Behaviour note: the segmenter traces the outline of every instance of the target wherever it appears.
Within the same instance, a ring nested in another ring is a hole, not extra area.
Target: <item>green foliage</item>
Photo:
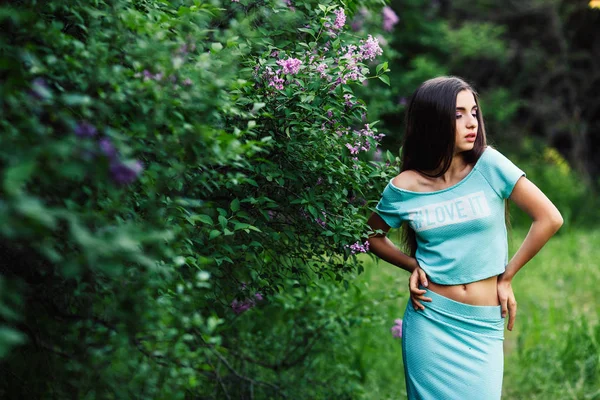
[[[574,227],[582,228],[587,226],[594,227],[593,222],[598,216],[598,198],[589,192],[588,185],[582,180],[580,176],[554,148],[546,146],[541,141],[525,140],[519,154],[514,156],[515,163],[526,172],[528,179],[541,189],[557,207],[563,216],[564,224],[561,231],[565,232]],[[516,207],[511,207],[511,217],[515,224],[525,227],[530,225],[531,221],[530,217]]]
[[[327,353],[334,345],[341,356],[350,357],[343,337],[364,318],[363,312],[349,305],[369,300],[349,295],[350,279],[363,269],[355,256],[365,239],[364,199],[377,197],[394,166],[368,162],[367,150],[376,147],[381,137],[366,115],[365,99],[357,97],[353,90],[368,78],[372,87],[389,85],[387,62],[378,59],[376,42],[366,50],[368,35],[352,35],[332,27],[341,3],[302,2],[293,10],[283,2],[115,1],[19,2],[0,8],[0,23],[3,27],[0,96],[3,118],[0,122],[0,284],[0,355],[3,365],[0,393],[3,397],[154,398],[221,398],[248,392],[261,399],[290,393],[294,398],[347,397],[361,390],[355,367],[338,362],[333,369]],[[276,61],[291,58],[303,60],[299,72],[279,73],[281,90],[269,85],[270,72],[283,69]],[[263,368],[260,361],[268,353],[275,368]],[[341,57],[353,44],[359,57]],[[348,315],[338,315],[342,302],[348,302]],[[311,376],[311,384],[296,379],[301,375]]]

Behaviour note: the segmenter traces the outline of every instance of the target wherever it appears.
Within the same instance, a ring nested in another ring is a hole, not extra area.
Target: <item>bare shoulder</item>
[[[415,171],[411,170],[407,170],[402,172],[394,178],[392,179],[392,183],[395,187],[406,190],[415,191],[419,189],[421,177],[420,174]]]

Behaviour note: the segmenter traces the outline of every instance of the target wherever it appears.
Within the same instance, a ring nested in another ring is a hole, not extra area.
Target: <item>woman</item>
[[[511,281],[520,268],[532,258],[559,228],[563,222],[559,211],[539,189],[525,177],[525,173],[499,152],[487,145],[483,121],[476,92],[464,81],[456,77],[441,77],[425,81],[411,97],[407,109],[401,173],[388,183],[368,223],[371,228],[383,232],[370,235],[369,242],[371,251],[384,260],[410,272],[410,298],[404,314],[402,347],[408,399],[431,399],[490,400],[502,397],[504,319],[508,315],[508,329],[513,330],[517,308]],[[508,198],[531,217],[533,222],[526,238],[509,262],[504,208]],[[398,228],[402,225],[407,254],[402,252],[385,235],[390,228]]]

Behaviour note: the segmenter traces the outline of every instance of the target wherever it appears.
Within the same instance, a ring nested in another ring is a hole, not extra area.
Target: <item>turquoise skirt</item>
[[[402,349],[408,400],[492,400],[501,398],[503,367],[504,318],[501,318],[501,306],[475,306],[455,301],[427,289],[426,296],[431,298],[433,302],[422,302],[426,310],[415,310],[409,300],[404,314],[402,328]]]

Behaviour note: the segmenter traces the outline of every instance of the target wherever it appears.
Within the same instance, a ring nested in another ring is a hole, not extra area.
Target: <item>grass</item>
[[[561,230],[515,277],[513,285],[518,304],[518,312],[514,330],[505,332],[505,366],[503,399],[585,399],[600,400],[600,298],[597,287],[600,282],[600,231]],[[378,305],[383,318],[354,331],[353,341],[360,355],[365,378],[365,388],[369,399],[406,399],[400,340],[392,337],[390,330],[395,318],[402,318],[407,299],[408,273],[381,260],[376,262],[364,254],[365,272],[354,281],[356,285],[376,298],[383,298],[386,294],[399,292],[405,295],[397,300],[383,301]],[[511,234],[510,255],[514,252],[526,235],[526,230],[515,229]]]

